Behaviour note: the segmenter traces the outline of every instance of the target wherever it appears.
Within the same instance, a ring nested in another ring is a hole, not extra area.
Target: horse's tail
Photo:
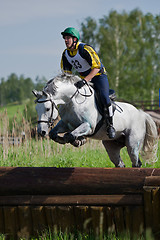
[[[158,141],[158,137],[157,128],[155,123],[149,114],[146,113],[142,111],[144,115],[145,119],[146,130],[144,138],[144,140],[142,148],[142,156],[145,161],[149,163],[153,163],[157,161],[157,157]]]

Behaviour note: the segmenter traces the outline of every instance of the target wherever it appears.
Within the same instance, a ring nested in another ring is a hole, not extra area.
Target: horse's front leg
[[[57,134],[62,133],[68,132],[69,129],[68,128],[65,123],[61,120],[57,123],[57,124],[49,133],[49,137],[54,141],[61,144],[65,144],[67,143],[65,138],[62,136],[60,136]]]
[[[83,123],[74,130],[72,132],[68,133],[67,133],[64,135],[65,141],[72,144],[73,146],[78,147],[84,145],[87,141],[85,136],[86,136],[92,133],[92,130],[89,123],[88,122],[84,122],[86,123]]]

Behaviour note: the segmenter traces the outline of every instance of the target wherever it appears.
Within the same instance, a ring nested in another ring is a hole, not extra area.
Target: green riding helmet
[[[80,35],[78,31],[79,30],[74,29],[76,28],[69,27],[67,28],[62,32],[61,33],[63,37],[63,38],[68,35],[74,37],[75,37],[79,40],[80,39]]]

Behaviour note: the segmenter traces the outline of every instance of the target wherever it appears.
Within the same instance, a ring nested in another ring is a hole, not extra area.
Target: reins
[[[86,94],[82,94],[79,90],[77,87],[77,89],[78,93],[82,96],[87,97],[91,97],[93,93],[92,89],[91,88],[87,82],[86,84],[88,87],[90,91],[90,95]]]
[[[86,84],[88,87],[90,91],[90,94],[84,94],[80,92],[78,88],[76,89],[75,93],[71,96],[70,100],[72,100],[74,96],[78,93],[79,94],[82,96],[87,97],[91,97],[93,93],[93,92],[89,85],[87,84]],[[70,101],[69,100],[69,102],[70,102]]]

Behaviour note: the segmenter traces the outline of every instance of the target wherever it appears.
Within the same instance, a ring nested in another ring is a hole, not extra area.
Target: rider
[[[89,45],[84,43],[79,42],[80,36],[79,32],[74,28],[68,27],[61,33],[65,41],[66,47],[67,47],[64,51],[62,55],[61,64],[61,68],[64,72],[68,73],[72,73],[72,67],[74,67],[79,73],[82,80],[78,81],[75,85],[79,89],[85,85],[89,80],[94,84],[94,88],[98,91],[104,108],[104,113],[107,130],[107,134],[109,137],[111,139],[115,137],[115,130],[113,126],[113,119],[112,121],[113,113],[112,106],[110,101],[109,94],[109,85],[107,77],[105,68],[101,62],[99,57],[95,50]]]

